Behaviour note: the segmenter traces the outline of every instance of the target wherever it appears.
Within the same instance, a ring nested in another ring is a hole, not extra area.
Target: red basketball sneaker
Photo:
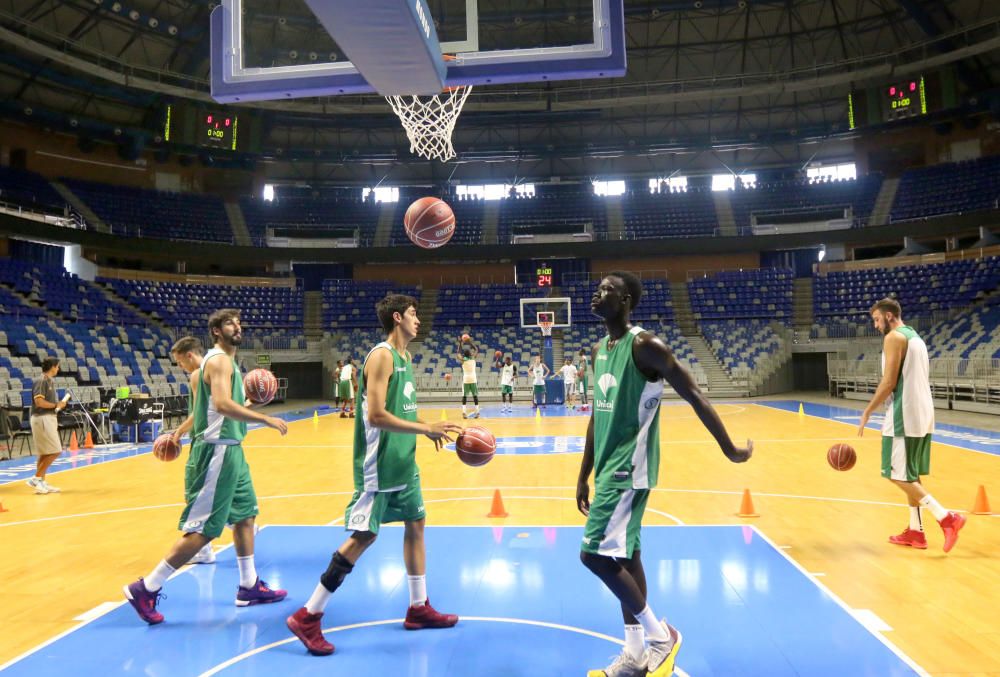
[[[939,521],[939,523],[944,533],[945,539],[943,547],[943,551],[947,553],[953,548],[957,541],[959,532],[964,526],[966,522],[966,517],[953,511],[949,511],[945,518]]]
[[[907,528],[903,532],[898,535],[893,535],[888,538],[889,542],[893,544],[907,546],[919,549],[927,549],[927,544],[924,532]]]
[[[331,655],[335,650],[334,645],[325,640],[322,632],[321,621],[323,613],[310,614],[304,606],[286,619],[286,625],[293,634],[300,639],[310,653],[314,655]]]
[[[439,613],[429,604],[429,600],[426,600],[424,605],[419,607],[411,606],[408,608],[406,617],[404,621],[404,627],[408,630],[413,630],[429,628],[447,628],[455,626],[460,618],[456,615]]]

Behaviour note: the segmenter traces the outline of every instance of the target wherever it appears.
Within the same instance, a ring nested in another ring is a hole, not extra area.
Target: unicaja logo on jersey
[[[403,391],[403,395],[409,402],[403,403],[402,407],[405,412],[415,411],[417,408],[417,404],[413,401],[415,394],[415,388],[412,382],[408,381],[404,384]]]
[[[605,373],[598,379],[597,384],[603,397],[595,397],[595,409],[608,412],[613,411],[614,406],[614,402],[610,397],[610,391],[618,386],[618,382],[614,375],[609,373]]]

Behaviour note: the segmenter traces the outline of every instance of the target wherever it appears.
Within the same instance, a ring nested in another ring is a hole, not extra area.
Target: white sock
[[[305,605],[307,612],[311,614],[322,613],[333,593],[326,589],[322,583],[318,583],[311,596]]]
[[[923,532],[923,530],[919,506],[910,506],[910,521],[909,526],[910,530]]]
[[[147,590],[151,592],[155,592],[162,588],[165,582],[176,570],[164,560],[161,560],[156,566],[151,573],[144,578],[144,584]]]
[[[930,510],[935,518],[939,521],[948,515],[948,511],[929,494],[919,500],[920,505]]]
[[[257,582],[257,574],[253,555],[242,557],[237,557],[237,562],[239,570],[240,581],[239,585],[244,588],[250,588]]]
[[[662,642],[670,640],[670,636],[665,630],[648,604],[641,612],[634,615],[644,630],[647,639],[651,642]]]
[[[427,600],[426,583],[426,579],[425,575],[414,576],[408,575],[407,578],[410,597],[410,606],[417,607],[423,606]]]
[[[625,625],[625,650],[632,658],[637,660],[641,658],[645,647],[644,642],[644,631],[641,625]]]
[[[463,415],[467,414],[467,407],[464,403],[462,406],[462,411]]]

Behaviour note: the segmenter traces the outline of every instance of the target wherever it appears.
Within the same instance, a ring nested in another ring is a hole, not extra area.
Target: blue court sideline
[[[937,422],[933,437],[935,441],[970,450],[996,455],[1000,455],[1000,432],[989,431],[980,429]],[[809,416],[823,418],[853,425],[855,429],[860,422],[861,410],[827,405],[823,404],[803,403],[804,413]],[[799,401],[787,400],[753,402],[758,405],[793,412],[798,412]],[[865,428],[877,431],[881,431],[882,413],[877,411]]]
[[[145,626],[125,604],[9,665],[3,675],[65,675],[69,665],[78,677],[118,674],[161,676],[208,674],[253,675],[406,675],[411,677],[493,675],[583,675],[588,668],[603,667],[620,649],[622,626],[617,600],[578,562],[581,527],[428,527],[428,592],[435,607],[465,617],[455,629],[406,632],[400,623],[409,599],[401,555],[402,529],[388,527],[328,606],[324,626],[338,651],[331,657],[312,657],[286,629],[283,620],[309,596],[333,549],[344,537],[342,527],[270,527],[259,533],[257,562],[260,575],[272,585],[289,589],[289,599],[280,604],[239,609],[233,605],[237,575],[232,548],[220,554],[218,564],[193,567],[168,582],[161,607],[167,622],[156,627]],[[921,674],[752,527],[649,527],[643,530],[643,553],[652,605],[685,633],[677,674],[693,676],[876,675],[880,677]],[[113,588],[107,598],[116,599],[121,591]]]

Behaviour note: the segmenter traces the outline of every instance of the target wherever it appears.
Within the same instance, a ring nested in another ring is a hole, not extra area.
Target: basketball
[[[444,376],[445,381],[450,381],[452,378],[452,374],[448,373],[447,372]]]
[[[469,334],[463,334],[461,337],[462,343],[466,343],[471,341],[471,338]]]
[[[431,197],[424,197],[413,202],[408,208],[404,216],[404,227],[407,235],[413,243],[424,249],[434,249],[442,246],[450,240],[455,230],[455,216],[450,206],[439,198]]]
[[[502,351],[498,350],[496,350],[494,354],[495,355],[495,359],[499,360],[502,356]]]
[[[167,462],[175,460],[180,454],[181,450],[181,446],[173,441],[171,434],[167,433],[163,433],[157,437],[153,444],[152,450],[154,457],[161,461]]]
[[[855,465],[857,458],[854,448],[847,444],[841,443],[831,446],[827,453],[827,458],[828,462],[833,469],[840,471],[846,471],[851,469]]]
[[[243,382],[246,395],[249,400],[257,404],[266,404],[272,401],[277,393],[278,386],[276,378],[272,372],[259,368],[253,370],[246,375]]]
[[[456,453],[461,461],[470,466],[480,466],[486,464],[493,458],[496,448],[496,441],[494,435],[484,428],[479,426],[470,426],[461,433],[456,440]]]

